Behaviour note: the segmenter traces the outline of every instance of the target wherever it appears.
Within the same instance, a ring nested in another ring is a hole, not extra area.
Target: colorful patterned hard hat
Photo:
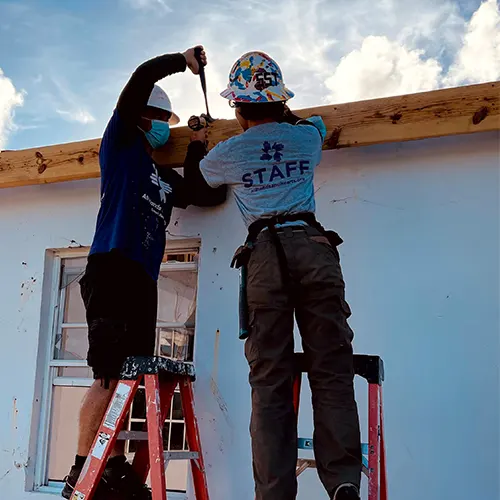
[[[166,92],[159,86],[155,84],[153,89],[150,95],[147,105],[153,107],[168,111],[172,114],[169,120],[169,124],[174,125],[178,124],[180,121],[179,117],[173,111],[171,102]]]
[[[294,93],[287,89],[284,84],[281,70],[277,63],[269,56],[263,52],[254,51],[245,54],[236,61],[231,70],[229,77],[229,83],[227,89],[222,92],[221,96],[227,99],[237,102],[279,102],[286,101],[294,96]]]

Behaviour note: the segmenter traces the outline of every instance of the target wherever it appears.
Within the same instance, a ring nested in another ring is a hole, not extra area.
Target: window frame
[[[42,306],[45,301],[46,312],[45,316],[42,310],[37,378],[42,377],[43,382],[39,386],[35,393],[35,400],[39,397],[40,404],[36,422],[36,434],[33,440],[35,459],[31,484],[29,490],[42,493],[60,493],[60,482],[51,481],[47,478],[50,443],[50,431],[53,406],[53,390],[54,386],[73,387],[90,387],[94,381],[92,378],[65,377],[57,376],[58,367],[87,367],[86,360],[76,360],[54,359],[56,335],[63,328],[70,328],[87,327],[87,323],[63,323],[66,290],[60,286],[63,278],[63,263],[65,259],[87,258],[90,247],[80,247],[78,248],[56,249],[47,250],[46,281],[42,293]],[[184,239],[182,240],[168,240],[165,255],[172,254],[193,253],[200,254],[200,239]],[[161,266],[161,272],[176,271],[195,271],[199,277],[198,258],[192,262],[163,262]],[[165,322],[157,322],[157,328],[178,328],[185,325],[181,323]],[[183,500],[187,498],[185,493],[169,492],[169,496],[176,500]],[[196,335],[196,320],[193,334]],[[196,291],[196,302],[198,294]]]

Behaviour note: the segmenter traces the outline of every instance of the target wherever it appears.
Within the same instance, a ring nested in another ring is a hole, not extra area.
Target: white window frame
[[[48,457],[50,445],[50,431],[53,395],[53,386],[80,387],[90,387],[94,381],[92,378],[57,377],[57,367],[87,367],[86,360],[57,360],[53,359],[56,338],[55,329],[87,327],[86,323],[79,324],[75,323],[68,324],[62,323],[63,316],[60,312],[60,304],[64,305],[65,289],[60,290],[60,284],[62,277],[62,264],[65,259],[87,258],[89,250],[89,246],[80,248],[56,249],[47,251],[50,262],[51,273],[43,293],[49,296],[41,299],[49,301],[48,317],[42,319],[40,342],[45,344],[45,349],[39,349],[40,363],[37,375],[44,377],[40,392],[35,396],[40,398],[40,406],[36,437],[36,447],[32,486],[29,490],[44,493],[60,494],[62,483],[47,480]],[[181,240],[168,240],[165,253],[172,254],[178,254],[195,252],[199,254],[200,244],[200,239],[185,239]],[[161,271],[199,271],[198,260],[191,262],[162,263]],[[177,328],[184,326],[182,323],[158,322],[156,327]],[[169,496],[174,500],[187,500],[186,493],[169,492]]]

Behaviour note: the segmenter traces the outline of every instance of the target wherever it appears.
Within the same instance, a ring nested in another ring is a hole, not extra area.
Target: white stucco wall
[[[489,133],[325,153],[316,177],[318,216],[324,225],[337,230],[346,241],[340,248],[347,287],[347,296],[353,310],[351,324],[356,333],[355,350],[359,353],[381,354],[386,364],[385,407],[390,500],[495,499],[500,497],[499,476],[499,178],[499,134]],[[98,180],[0,191],[0,274],[0,341],[0,498],[14,500],[52,497],[24,491],[33,466],[33,443],[37,436],[31,419],[39,404],[34,398],[41,312],[45,249],[90,244],[98,202]],[[211,495],[214,500],[253,500],[248,427],[250,404],[243,344],[237,338],[237,273],[229,268],[230,256],[246,235],[233,202],[220,209],[203,211],[196,209],[175,213],[179,224],[170,226],[173,233],[191,237],[201,235],[196,357],[198,373],[196,396]],[[314,471],[308,471],[300,477],[300,500],[325,499]],[[311,415],[307,396],[302,399],[300,436],[311,436]],[[362,422],[366,426],[366,390],[358,383],[358,397]],[[215,357],[215,331],[220,328],[220,343]],[[213,375],[218,391],[209,382]]]

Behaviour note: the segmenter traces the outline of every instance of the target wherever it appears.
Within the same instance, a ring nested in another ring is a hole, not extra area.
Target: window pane
[[[171,423],[171,431],[170,450],[183,450],[184,438],[184,423]]]
[[[146,430],[145,423],[143,422],[131,422],[130,429],[130,430],[135,431],[142,431]],[[129,453],[135,453],[140,443],[140,441],[130,440],[129,443]]]
[[[181,401],[181,397],[180,393],[175,392],[177,393],[174,393],[173,402],[172,416],[172,420],[181,420],[183,419],[183,415]]]
[[[79,271],[84,269],[87,263],[87,257],[79,257],[75,258],[67,257],[69,258],[65,258],[63,262],[63,266],[65,271],[71,270],[75,270]]]
[[[158,355],[171,358],[182,361],[193,361],[194,332],[194,328],[159,328],[159,340]]]
[[[48,467],[48,479],[55,481],[62,481],[67,474],[74,461],[77,445],[79,413],[81,403],[88,389],[79,387],[64,387],[58,386],[53,388],[53,393],[52,412],[50,426],[50,437]]]
[[[60,377],[83,378],[93,378],[93,373],[91,367],[57,367],[57,376]]]
[[[158,346],[158,355],[166,357],[172,357],[173,348],[172,341],[172,330],[168,329],[159,329]]]
[[[66,328],[62,330],[62,334],[57,336],[55,346],[54,358],[57,359],[82,360],[86,360],[88,348],[88,339],[87,328]]]
[[[170,426],[170,422],[166,421],[163,428],[163,447],[166,452],[168,449],[169,436]]]
[[[63,281],[63,285],[65,289],[65,302],[63,322],[68,323],[86,323],[86,318],[84,304],[81,295],[79,281],[81,278],[81,273],[77,274],[66,274]]]
[[[146,418],[145,397],[145,389],[139,388],[134,399],[132,407],[132,412],[131,417],[135,419],[137,418],[144,419]]]
[[[198,253],[196,250],[191,252],[183,253],[165,253],[163,257],[162,262],[182,262],[180,263],[189,262],[193,262],[197,259]]]
[[[162,322],[177,323],[187,323],[187,326],[194,326],[196,300],[197,273],[190,271],[164,271],[160,273],[158,284],[158,321]]]

